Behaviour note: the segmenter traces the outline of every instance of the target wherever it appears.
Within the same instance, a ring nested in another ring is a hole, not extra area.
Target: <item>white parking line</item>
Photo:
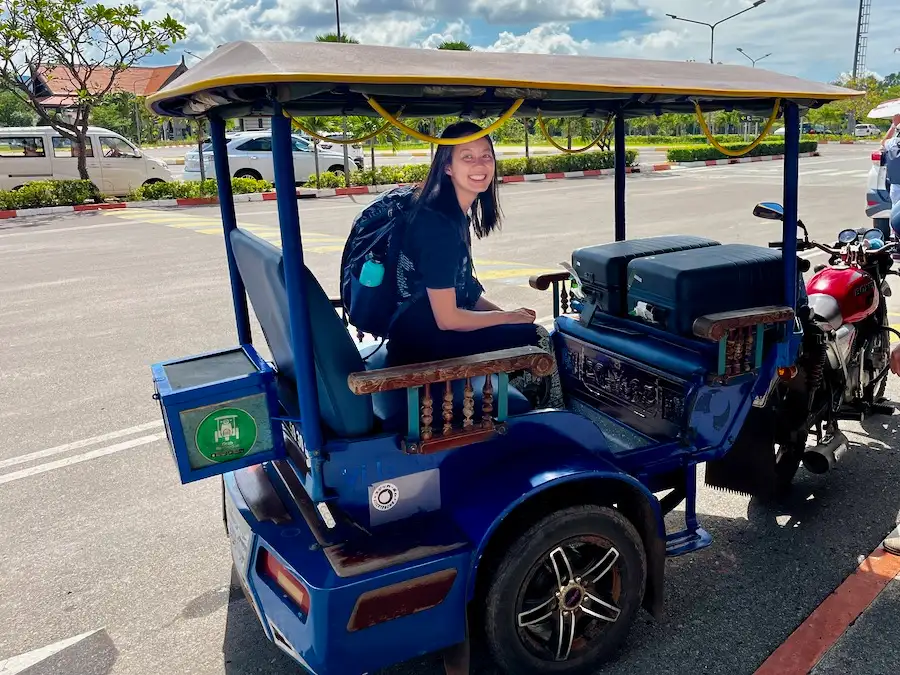
[[[68,452],[112,440],[162,427],[164,423],[160,420],[112,432],[98,436],[69,443],[24,455],[17,456],[0,461],[0,469]]]
[[[161,433],[141,437],[110,446],[94,450],[78,455],[50,462],[0,476],[0,485],[72,465],[84,462],[125,450],[151,443],[165,438],[165,434]]]

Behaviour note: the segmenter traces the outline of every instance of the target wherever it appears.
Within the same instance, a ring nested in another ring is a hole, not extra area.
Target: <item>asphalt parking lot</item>
[[[152,394],[151,362],[233,346],[235,333],[217,206],[186,209],[137,209],[0,221],[0,424],[6,441],[0,448],[0,671],[3,675],[211,673],[299,673],[303,671],[267,642],[251,609],[232,585],[229,547],[223,532],[217,481],[179,484]],[[801,470],[793,496],[777,509],[739,495],[701,488],[698,507],[702,524],[714,537],[713,545],[697,554],[667,561],[666,616],[659,622],[641,617],[617,662],[604,671],[636,675],[663,669],[673,673],[752,673],[893,528],[900,507],[900,416],[844,426],[853,449],[833,473],[816,477]],[[500,198],[505,217],[502,233],[474,244],[476,271],[492,300],[507,307],[528,306],[549,317],[550,298],[527,287],[527,277],[569,259],[572,249],[613,239],[613,182],[609,178],[503,185]],[[629,237],[676,233],[704,234],[725,241],[763,244],[780,236],[778,224],[751,216],[756,202],[781,199],[780,161],[630,176],[628,180]],[[864,226],[865,183],[870,150],[863,146],[823,146],[823,157],[801,160],[801,216],[814,238],[830,242],[841,228]],[[300,200],[307,263],[329,293],[336,293],[340,254],[351,219],[371,197]],[[247,203],[237,208],[240,225],[278,242],[275,204]],[[441,673],[439,663],[432,659],[391,668],[390,675]],[[892,379],[888,397],[900,402],[900,386]]]

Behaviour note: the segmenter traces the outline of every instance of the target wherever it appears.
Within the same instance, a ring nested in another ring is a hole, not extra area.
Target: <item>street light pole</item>
[[[342,143],[344,164],[345,180],[345,186],[350,187],[349,149],[348,144],[345,142]],[[339,0],[335,0],[336,22],[337,29],[336,31],[338,43],[342,41],[340,21],[340,17]],[[346,141],[349,137],[346,116],[342,114],[342,130],[343,140]]]
[[[754,69],[756,62],[763,60],[772,54],[768,53],[756,59],[754,59],[747,54],[741,47],[737,47],[737,51],[741,53],[746,57],[752,62]]]
[[[673,19],[705,26],[709,27],[711,31],[710,41],[710,63],[714,65],[714,31],[717,26],[733,18],[751,10],[765,3],[767,0],[756,0],[753,5],[711,24],[710,23],[698,21],[677,16],[673,14],[666,15]]]

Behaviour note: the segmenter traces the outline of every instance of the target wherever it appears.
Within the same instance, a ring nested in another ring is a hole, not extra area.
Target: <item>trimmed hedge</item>
[[[615,161],[614,152],[604,151],[596,151],[574,154],[562,154],[497,160],[498,173],[502,176],[550,173],[604,169],[613,168]],[[351,172],[351,185],[378,185],[404,183],[417,183],[425,180],[431,165],[429,163],[378,167],[374,170],[356,171]],[[319,187],[324,188],[346,187],[343,174],[325,172],[320,174]],[[637,152],[633,150],[626,150],[626,165],[633,166],[637,158]],[[316,188],[316,177],[313,173],[303,187]]]
[[[92,182],[88,180],[47,180],[45,181],[33,181],[25,184],[17,190],[5,191],[0,191],[0,210],[10,210],[78,205],[103,197],[95,192],[95,188]]]
[[[671,148],[667,153],[667,159],[671,162],[687,162],[720,159],[728,159],[729,157],[711,146]],[[785,148],[784,142],[762,142],[752,150],[741,156],[759,156],[784,154]],[[800,141],[799,153],[813,152],[817,150],[818,141]],[[739,150],[746,147],[746,143],[729,143],[721,144],[726,148],[732,150]]]
[[[212,197],[218,196],[216,179],[207,179],[203,181],[185,181],[161,182],[143,186],[130,193],[128,197],[128,201],[140,201],[168,199]],[[250,178],[232,178],[232,194],[242,194],[266,192],[273,190],[273,184],[267,181]]]

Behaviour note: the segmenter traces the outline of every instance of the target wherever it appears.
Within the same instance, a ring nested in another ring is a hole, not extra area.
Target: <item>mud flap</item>
[[[772,409],[768,408],[752,408],[745,421],[738,437],[729,452],[722,458],[708,462],[705,468],[705,483],[711,487],[752,496],[772,496],[778,491],[780,480],[776,464],[774,416]]]

